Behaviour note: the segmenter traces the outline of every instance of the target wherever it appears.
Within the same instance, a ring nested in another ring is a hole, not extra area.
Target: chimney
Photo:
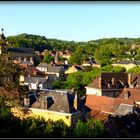
[[[130,88],[131,80],[131,74],[129,72],[128,77],[128,84]]]
[[[99,88],[101,88],[101,76],[99,79]]]
[[[25,107],[29,107],[30,103],[30,99],[26,96],[24,99],[24,105]]]
[[[37,73],[36,71],[33,72],[35,76]]]
[[[128,99],[130,95],[130,92],[126,90],[128,89],[124,88],[124,99]]]
[[[126,93],[128,92],[124,93],[124,99],[128,99],[128,93]]]
[[[24,85],[24,81],[25,79],[24,75],[20,75],[20,85]]]
[[[115,78],[113,76],[112,81],[112,86],[114,89],[115,85]]]
[[[75,109],[78,110],[79,110],[79,98],[77,94],[77,92],[75,92],[74,105]]]
[[[47,100],[42,100],[41,103],[41,109],[46,109],[47,107]]]

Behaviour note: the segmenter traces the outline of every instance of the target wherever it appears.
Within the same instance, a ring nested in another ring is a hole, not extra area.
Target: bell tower
[[[4,53],[3,52],[3,51],[5,44],[5,37],[3,31],[5,30],[3,28],[1,29],[2,33],[0,35],[0,54]]]

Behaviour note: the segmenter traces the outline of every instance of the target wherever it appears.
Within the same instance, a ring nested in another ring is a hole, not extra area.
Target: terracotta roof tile
[[[140,102],[140,88],[127,88],[123,90],[118,97],[118,98],[123,99],[124,98],[124,94],[129,94],[128,97],[129,99],[135,101]]]
[[[86,99],[86,103],[85,103],[87,107],[88,107],[92,110],[96,110],[94,109],[110,113],[114,113],[121,103],[133,105],[134,104],[133,100],[123,99],[108,97],[104,96],[88,95],[87,95]]]

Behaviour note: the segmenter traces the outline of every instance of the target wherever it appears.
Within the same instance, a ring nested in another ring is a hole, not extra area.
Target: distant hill
[[[7,41],[11,44],[13,44],[11,45],[18,48],[21,47],[28,47],[33,48],[37,51],[43,51],[44,49],[53,50],[69,50],[74,51],[74,50],[78,44],[82,44],[81,43],[72,41],[66,41],[55,39],[48,39],[44,36],[35,35],[29,34],[23,33],[25,34],[22,34],[14,36],[9,36],[6,38],[6,42]]]
[[[62,51],[68,50],[72,52],[73,53],[71,57],[71,63],[79,64],[81,63],[89,57],[93,58],[94,59],[98,62],[104,65],[112,63],[114,61],[120,60],[123,59],[140,59],[140,38],[104,38],[96,40],[92,40],[85,42],[84,41],[82,42],[70,41],[54,39],[49,39],[44,36],[29,34],[23,33],[25,34],[22,34],[14,36],[9,36],[6,38],[6,42],[7,40],[11,46],[19,48],[21,47],[25,47],[34,48],[36,52],[37,51],[42,51],[45,49],[59,51],[61,50]]]

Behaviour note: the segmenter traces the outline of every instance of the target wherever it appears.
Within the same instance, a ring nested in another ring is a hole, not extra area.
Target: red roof
[[[123,90],[118,97],[119,98],[121,99],[124,98],[124,94],[128,94],[128,99],[135,101],[140,102],[140,88],[127,88]]]
[[[93,116],[95,114],[94,111],[97,110],[109,113],[109,114],[114,113],[121,103],[132,105],[134,105],[134,104],[133,100],[126,99],[122,99],[109,97],[103,96],[91,95],[87,95],[86,100],[86,104],[85,102],[86,106],[88,106],[91,110],[91,116]]]
[[[43,72],[39,70],[34,66],[30,66],[27,68],[27,72],[26,75],[30,74],[31,75],[41,75],[46,76],[48,75]]]

